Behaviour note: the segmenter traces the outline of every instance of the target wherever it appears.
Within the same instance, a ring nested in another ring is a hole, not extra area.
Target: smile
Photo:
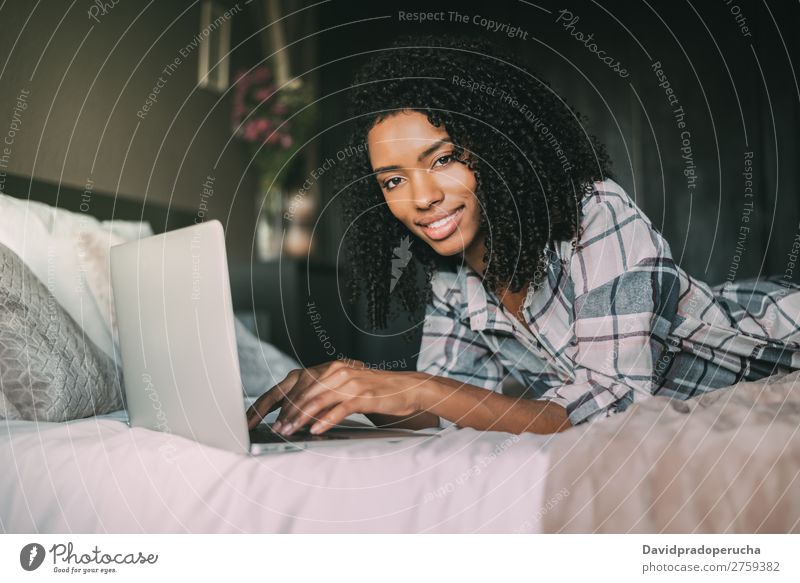
[[[433,240],[440,240],[445,238],[452,234],[457,229],[460,218],[463,213],[464,207],[463,205],[448,216],[422,227],[426,235]]]

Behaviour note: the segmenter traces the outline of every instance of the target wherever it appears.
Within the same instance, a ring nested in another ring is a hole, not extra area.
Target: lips
[[[421,225],[422,229],[429,238],[436,240],[444,239],[453,233],[457,229],[460,218],[463,214],[464,206],[462,205],[446,216],[431,222],[426,225]]]

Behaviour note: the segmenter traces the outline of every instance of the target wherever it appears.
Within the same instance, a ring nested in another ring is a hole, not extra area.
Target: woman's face
[[[367,137],[371,165],[391,213],[412,232],[425,241],[440,255],[449,256],[460,253],[469,254],[479,245],[479,227],[480,207],[475,193],[477,182],[473,172],[456,158],[455,148],[445,130],[431,125],[424,114],[413,111],[403,111],[382,120],[372,128]]]

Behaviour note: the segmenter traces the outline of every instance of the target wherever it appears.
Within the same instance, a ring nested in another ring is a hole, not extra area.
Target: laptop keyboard
[[[351,437],[347,435],[338,434],[336,428],[332,428],[322,434],[312,434],[307,427],[299,429],[289,436],[286,436],[275,432],[268,426],[262,423],[255,428],[249,431],[250,439],[251,443],[276,443],[339,440],[345,440]]]

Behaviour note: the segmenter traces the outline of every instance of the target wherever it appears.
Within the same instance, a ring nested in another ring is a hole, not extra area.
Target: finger
[[[360,410],[361,398],[354,398],[342,402],[330,409],[327,413],[320,415],[319,419],[314,423],[310,429],[310,433],[317,434],[322,433],[326,431],[343,420],[348,416]]]
[[[309,423],[317,420],[316,415],[328,410],[335,406],[342,401],[344,397],[336,391],[327,391],[321,393],[316,397],[307,402],[305,405],[297,408],[297,413],[293,412],[281,426],[280,431],[288,435]]]
[[[312,421],[315,414],[326,408],[330,408],[337,403],[355,397],[358,393],[358,385],[352,382],[352,372],[348,367],[336,366],[327,369],[293,402],[291,407],[286,407],[282,414],[281,425],[277,430],[281,432],[292,432]],[[315,400],[319,400],[312,408],[310,404]]]
[[[338,401],[323,409],[318,413],[316,418],[312,418],[315,423],[318,417],[324,415],[329,412],[337,405],[338,405]],[[285,428],[281,427],[276,428],[274,425],[272,428],[281,433],[282,433]],[[302,426],[299,426],[294,428],[295,431]]]
[[[247,412],[247,419],[248,429],[252,429],[262,422],[265,416],[273,411],[281,405],[282,401],[282,394],[276,386],[269,390],[265,395],[269,395],[269,399],[265,399],[259,402],[254,402]]]
[[[302,399],[302,396],[315,381],[320,373],[317,366],[300,370],[295,383],[286,393],[283,400],[280,412],[276,420],[276,424],[280,423],[285,424],[288,416],[295,408],[298,401]]]
[[[318,413],[318,417],[320,417],[330,412],[338,403],[334,403],[334,404],[322,410]]]
[[[291,371],[285,379],[263,394],[255,401],[247,411],[247,416],[248,428],[252,429],[259,424],[268,413],[279,407],[286,394],[296,383],[299,372]]]
[[[291,432],[288,428],[292,424],[294,430],[303,425],[298,423],[309,403],[323,394],[331,394],[337,396],[340,401],[342,392],[339,388],[346,383],[349,377],[341,368],[327,367],[323,369],[310,370],[303,374],[296,386],[286,398],[280,414],[273,429],[282,433]],[[325,402],[330,405],[330,400]]]

